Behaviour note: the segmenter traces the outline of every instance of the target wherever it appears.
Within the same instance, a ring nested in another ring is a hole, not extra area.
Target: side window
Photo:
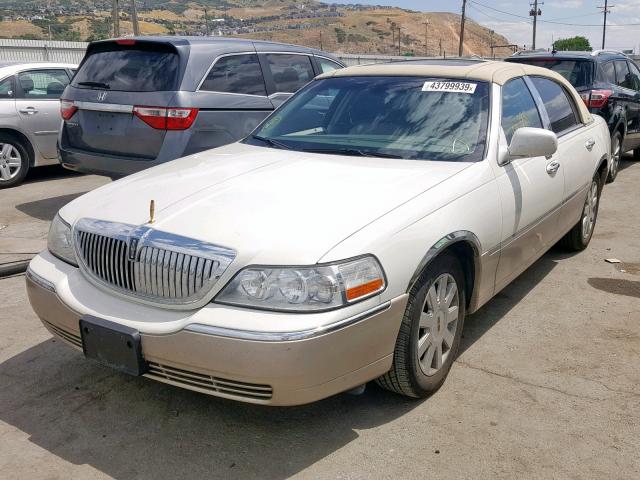
[[[342,66],[335,62],[325,58],[320,57],[316,57],[316,60],[320,69],[321,73],[325,73],[333,71],[342,68]]]
[[[542,128],[542,124],[539,113],[533,98],[526,84],[522,78],[517,78],[506,83],[502,89],[502,118],[501,122],[508,144],[511,140],[513,135],[517,129],[524,127],[531,127]]]
[[[284,54],[267,54],[265,55],[275,86],[275,92],[291,93],[295,92],[315,77],[314,76],[310,58],[306,55]]]
[[[633,88],[630,78],[630,74],[628,66],[626,60],[615,60],[615,66],[617,81],[617,85],[624,88],[629,88],[629,89]]]
[[[207,91],[253,95],[266,95],[266,91],[263,77],[258,58],[256,54],[245,54],[241,55],[234,55],[222,57],[217,60],[209,72],[199,90]]]
[[[616,82],[614,63],[611,61],[609,62],[605,62],[599,65],[597,77],[599,82],[611,84],[615,84]]]
[[[24,72],[17,73],[18,91],[21,99],[59,99],[65,88],[69,82],[69,78],[65,70],[33,70]]]
[[[579,123],[576,117],[575,106],[568,96],[563,87],[554,81],[545,78],[537,77],[531,77],[532,81],[535,87],[538,91],[541,97],[549,117],[552,132],[559,134],[575,126]]]
[[[14,80],[12,75],[0,81],[0,99],[5,99],[14,98]]]
[[[629,62],[630,73],[630,77],[632,85],[633,86],[629,87],[635,90],[640,90],[640,71],[636,65],[632,62]]]

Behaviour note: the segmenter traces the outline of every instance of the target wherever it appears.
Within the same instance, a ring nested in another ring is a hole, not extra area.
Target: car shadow
[[[88,192],[81,192],[77,193],[52,197],[16,205],[15,208],[25,214],[40,220],[52,220],[60,209],[65,205],[71,201]]]
[[[406,414],[429,399],[413,400],[380,389],[371,381],[363,395],[341,394],[309,405],[283,408],[252,405],[207,396],[145,379],[116,373],[84,358],[81,354],[54,339],[49,339],[7,360],[0,364],[0,420],[26,433],[35,445],[74,465],[88,465],[118,480],[179,478],[186,475],[191,479],[269,478],[282,479],[292,476],[342,448],[359,437],[359,431],[384,425]],[[520,300],[552,270],[564,254],[553,251],[544,256],[476,314],[469,317],[460,351],[465,351],[516,306]]]
[[[56,179],[81,176],[83,174],[66,169],[57,164],[55,165],[49,165],[30,169],[23,183],[24,184],[34,183]]]

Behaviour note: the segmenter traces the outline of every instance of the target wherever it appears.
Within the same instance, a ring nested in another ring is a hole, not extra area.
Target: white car
[[[123,371],[212,395],[261,404],[286,405],[306,403],[361,386],[374,378],[382,387],[412,397],[424,397],[441,386],[455,358],[466,314],[477,310],[561,239],[569,249],[584,250],[592,237],[609,160],[610,142],[605,121],[589,114],[576,91],[562,77],[546,69],[507,63],[461,61],[444,64],[402,64],[353,67],[321,75],[289,100],[244,141],[170,162],[94,190],[62,208],[51,226],[48,249],[32,260],[26,277],[32,307],[50,331],[89,357]]]
[[[36,63],[0,62],[0,189],[14,186],[23,181],[30,168],[58,163],[56,143],[62,121],[59,99],[78,66],[73,64],[44,62]]]

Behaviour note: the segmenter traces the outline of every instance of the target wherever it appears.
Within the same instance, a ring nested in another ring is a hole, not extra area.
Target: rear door
[[[134,115],[134,105],[154,108],[159,112],[171,105],[178,87],[184,60],[174,45],[168,43],[125,39],[117,41],[100,42],[91,46],[65,94],[65,98],[74,101],[78,110],[65,124],[64,147],[102,154],[143,159],[154,159],[158,156],[166,135],[166,129],[145,122],[140,116]]]
[[[616,75],[616,83],[618,87],[617,96],[620,103],[626,114],[626,128],[627,132],[624,139],[623,148],[623,152],[633,148],[637,144],[638,128],[637,121],[634,123],[634,117],[637,116],[637,110],[634,106],[635,102],[635,92],[632,88],[632,83],[630,77],[630,71],[626,60],[615,60],[614,63]]]
[[[56,144],[57,137],[61,124],[59,98],[69,82],[69,77],[66,69],[60,68],[58,69],[35,69],[23,71],[16,74],[16,107],[23,129],[29,136],[32,142],[44,158],[53,158],[57,157]]]
[[[315,75],[312,64],[311,58],[308,54],[286,52],[288,53],[260,53],[261,63],[265,72],[265,78],[270,99],[276,107],[283,103],[294,93],[313,79]]]
[[[501,288],[526,268],[554,241],[557,231],[557,212],[562,202],[564,187],[564,174],[562,169],[552,169],[555,158],[531,157],[514,159],[501,168],[497,180],[501,197],[503,222],[502,247],[496,279],[497,287]],[[523,78],[516,78],[506,83],[502,88],[502,111],[501,122],[504,135],[500,137],[504,149],[508,146],[516,130],[523,127],[543,128],[546,122],[538,108],[531,90]]]

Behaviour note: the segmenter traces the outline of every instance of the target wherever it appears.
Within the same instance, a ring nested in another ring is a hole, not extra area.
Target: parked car
[[[0,189],[15,186],[23,181],[30,168],[57,163],[56,141],[61,123],[59,108],[59,99],[64,89],[69,82],[77,65],[62,63],[38,63],[0,62]]]
[[[523,63],[548,68],[562,75],[577,89],[591,113],[601,115],[607,122],[611,136],[612,162],[607,182],[613,182],[618,174],[620,160],[623,153],[632,150],[636,159],[640,158],[640,68],[629,58],[620,52],[607,50],[599,50],[592,52],[538,52],[519,52],[505,61]]]
[[[384,388],[412,397],[424,397],[441,386],[455,358],[466,314],[476,311],[559,240],[572,250],[586,249],[594,231],[602,186],[608,172],[609,136],[605,120],[591,115],[569,82],[548,69],[499,62],[459,62],[455,65],[392,64],[352,67],[319,76],[263,122],[247,140],[164,164],[94,190],[61,209],[51,226],[48,249],[32,259],[26,276],[31,306],[51,332],[86,355],[125,372],[212,395],[261,404],[288,405],[314,401],[377,380]],[[552,102],[542,103],[542,92],[554,92]]]
[[[321,73],[344,67],[333,55],[313,49],[276,43],[227,38],[171,37],[133,38],[95,42],[90,45],[74,80],[65,91],[61,106],[64,123],[60,136],[60,161],[66,168],[105,175],[117,178],[180,157],[237,141],[250,133],[264,118],[293,93]]]

